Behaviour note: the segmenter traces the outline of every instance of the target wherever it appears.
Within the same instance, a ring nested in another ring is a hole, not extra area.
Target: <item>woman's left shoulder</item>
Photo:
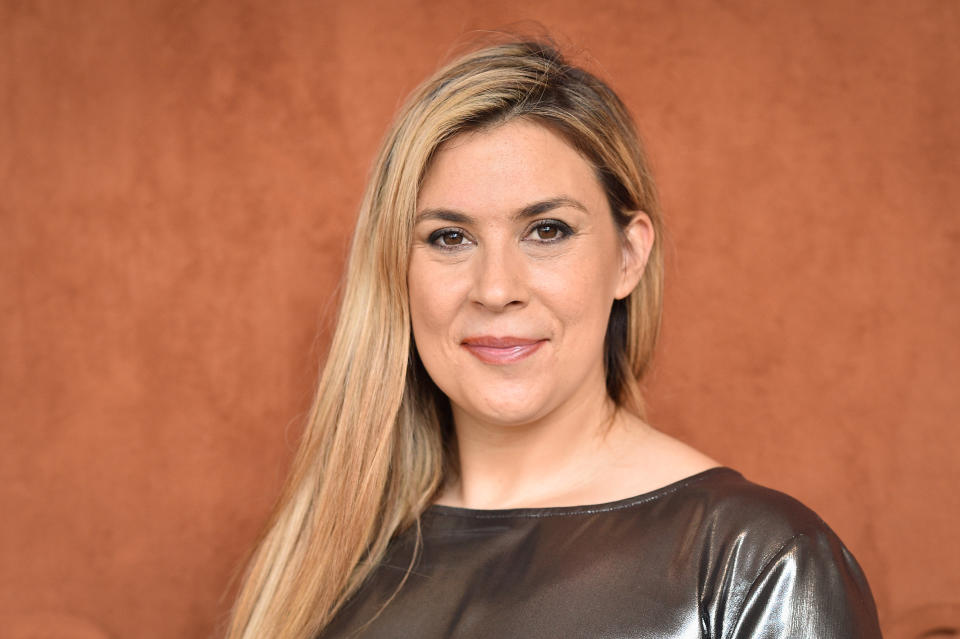
[[[738,472],[728,468],[716,468],[702,474],[698,485],[686,496],[698,502],[708,567],[703,584],[707,601],[723,602],[727,614],[711,619],[718,636],[751,637],[762,628],[766,632],[776,625],[784,634],[767,634],[763,636],[819,636],[880,637],[876,608],[864,573],[852,554],[826,522],[812,509],[786,493],[749,481]],[[789,634],[800,626],[806,629],[800,634]]]
[[[718,526],[731,526],[753,536],[764,535],[785,541],[797,535],[810,534],[833,535],[832,531],[817,513],[800,501],[785,493],[748,480],[738,471],[722,464],[682,442],[646,425],[648,434],[643,455],[638,457],[642,462],[645,475],[652,478],[652,482],[667,487],[667,492],[678,492],[679,501],[688,503]]]
[[[801,535],[835,535],[832,530],[817,512],[796,498],[786,493],[749,480],[736,470],[728,467],[716,467],[703,473],[703,480],[698,488],[702,500],[708,503],[707,515],[717,524],[732,525],[747,532],[762,533],[772,538],[785,540]]]

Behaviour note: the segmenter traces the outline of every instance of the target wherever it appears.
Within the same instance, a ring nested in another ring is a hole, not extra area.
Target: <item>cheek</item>
[[[426,364],[432,354],[440,350],[444,341],[451,333],[458,306],[458,293],[442,275],[416,259],[412,259],[408,275],[408,286],[412,329],[419,353]]]
[[[579,343],[586,341],[592,344],[599,338],[601,342],[605,334],[610,309],[614,299],[618,273],[617,265],[610,260],[608,255],[594,254],[588,254],[565,264],[563,268],[545,268],[535,275],[542,292],[542,298],[569,333],[568,338]]]

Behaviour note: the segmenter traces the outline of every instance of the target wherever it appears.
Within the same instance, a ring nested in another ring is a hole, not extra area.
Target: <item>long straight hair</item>
[[[650,363],[659,328],[662,299],[661,212],[647,161],[627,109],[609,87],[592,74],[568,63],[552,45],[535,41],[516,41],[484,47],[453,61],[422,84],[402,108],[383,143],[362,201],[346,271],[342,300],[329,352],[301,441],[279,501],[247,569],[228,629],[228,639],[306,639],[317,634],[370,574],[395,535],[415,524],[436,493],[446,473],[454,472],[449,404],[423,370],[412,343],[406,278],[410,240],[419,187],[437,147],[456,135],[524,117],[556,131],[593,166],[620,229],[640,210],[652,219],[656,239],[639,286],[626,298],[613,304],[605,342],[606,390],[616,405],[643,416],[639,382]]]

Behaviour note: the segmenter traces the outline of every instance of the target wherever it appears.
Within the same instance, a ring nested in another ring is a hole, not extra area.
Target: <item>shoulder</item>
[[[702,474],[702,480],[691,486],[691,497],[702,502],[710,524],[719,528],[729,528],[766,538],[771,542],[784,541],[799,535],[833,535],[834,533],[819,515],[806,505],[786,493],[752,482],[735,470],[727,468],[716,468]]]
[[[631,453],[637,464],[629,470],[637,476],[646,478],[654,485],[678,488],[678,496],[694,502],[717,524],[756,529],[772,536],[787,535],[824,527],[824,523],[813,511],[797,500],[786,494],[749,481],[736,470],[726,467],[684,443],[641,422],[631,430],[645,434]]]
[[[768,563],[786,548],[796,545],[811,544],[822,552],[824,560],[832,560],[834,555],[846,550],[838,536],[816,512],[792,496],[748,480],[735,470],[724,467],[712,469],[689,479],[689,484],[677,493],[695,520],[705,546],[704,550],[717,558],[734,556],[744,578],[758,575]]]
[[[797,636],[835,636],[868,637],[879,636],[875,606],[865,577],[854,557],[830,527],[813,510],[788,494],[750,482],[731,469],[717,469],[688,488],[685,499],[697,504],[700,515],[702,576],[701,593],[706,609],[724,612],[711,618],[712,636],[746,637],[760,625],[768,629],[771,624],[779,626],[786,637],[799,623],[811,633]]]

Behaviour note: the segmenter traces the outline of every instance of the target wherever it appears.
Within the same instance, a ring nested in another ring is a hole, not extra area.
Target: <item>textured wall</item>
[[[0,625],[6,638],[208,637],[229,604],[228,582],[249,547],[277,491],[311,391],[355,210],[376,145],[400,99],[447,54],[463,33],[536,18],[618,88],[635,114],[654,158],[672,231],[665,336],[649,391],[654,423],[763,483],[793,493],[823,515],[858,556],[872,582],[888,638],[914,637],[936,626],[960,625],[960,475],[956,416],[960,408],[960,227],[958,163],[960,148],[960,4],[949,0],[757,2],[515,2],[112,2],[65,3],[0,1],[0,518]]]

